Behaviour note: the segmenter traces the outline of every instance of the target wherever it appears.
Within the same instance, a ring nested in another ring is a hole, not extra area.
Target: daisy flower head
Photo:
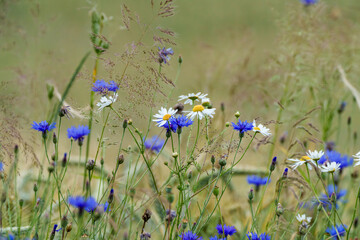
[[[324,151],[322,150],[318,151],[316,150],[312,151],[310,150],[306,152],[307,156],[308,157],[313,160],[316,161],[320,160],[323,155],[324,155]]]
[[[195,104],[196,101],[203,101],[203,99],[209,99],[205,97],[209,94],[205,94],[203,93],[200,92],[196,93],[190,93],[187,95],[183,95],[179,96],[179,100],[177,101],[181,101],[185,100],[184,103],[184,104],[188,104],[192,105]]]
[[[162,49],[159,47],[158,46],[159,52],[158,51],[159,57],[159,59],[160,63],[164,62],[165,64],[170,60],[170,56],[168,55],[173,55],[174,53],[172,49],[173,48],[167,48],[167,50],[164,46]]]
[[[233,128],[234,130],[239,131],[240,134],[242,134],[248,131],[253,130],[253,124],[251,122],[243,121],[243,122],[239,119],[237,123],[232,122]]]
[[[296,218],[300,223],[301,224],[305,223],[306,224],[310,224],[312,218],[310,217],[306,217],[306,216],[305,214],[301,215],[299,213],[296,217]]]
[[[224,235],[226,239],[227,237],[228,236],[232,236],[235,232],[236,234],[236,230],[234,226],[230,226],[224,225],[223,226],[219,224],[219,225],[216,226],[216,230],[217,230],[219,235]]]
[[[171,108],[167,109],[162,107],[161,108],[158,112],[158,113],[154,115],[154,118],[156,119],[152,120],[158,123],[156,124],[160,127],[161,127],[170,120],[170,118],[178,111]]]
[[[189,113],[188,114],[187,116],[192,120],[196,117],[201,120],[202,118],[207,117],[213,118],[213,116],[215,113],[215,108],[208,109],[201,105],[195,105],[192,110],[193,111],[185,111]]]
[[[47,131],[48,132],[56,128],[56,123],[52,123],[50,124],[46,122],[48,121],[43,121],[38,123],[34,121],[32,125],[32,129],[36,130],[40,132],[42,132],[43,139],[44,137],[45,139],[47,135]]]
[[[255,132],[259,132],[263,135],[267,137],[271,135],[270,129],[261,124],[257,125],[255,120],[253,120],[252,126],[253,124],[253,129],[251,129]]]
[[[188,231],[188,232],[183,233],[180,235],[179,236],[181,240],[203,240],[203,238],[198,236],[194,233],[192,231]]]
[[[82,146],[83,141],[85,136],[86,136],[90,133],[90,129],[86,126],[79,125],[77,128],[74,126],[71,127],[67,129],[67,134],[69,139],[74,139],[72,140],[78,141],[79,146]]]
[[[109,106],[115,102],[116,102],[118,96],[117,92],[116,94],[115,92],[113,96],[103,96],[101,97],[99,102],[97,104],[98,108],[99,107],[98,111],[100,111],[104,108]]]
[[[271,236],[266,234],[267,233],[263,233],[258,235],[257,233],[253,232],[248,232],[248,234],[246,235],[248,238],[248,240],[271,240]]]
[[[118,84],[113,81],[107,82],[103,80],[96,80],[93,84],[92,91],[98,93],[102,95],[106,95],[109,92],[117,92],[117,91],[119,88]]]
[[[311,163],[315,165],[315,163],[312,158],[308,157],[310,156],[304,155],[306,156],[303,156],[299,159],[287,159],[290,161],[294,162],[293,166],[292,164],[291,167],[294,171],[297,167],[298,167],[306,163]],[[312,168],[311,164],[308,164],[309,169],[312,170]]]
[[[329,161],[325,162],[321,167],[320,165],[320,168],[322,172],[326,172],[333,173],[341,169],[341,164],[334,162],[327,162]]]
[[[331,236],[332,236],[332,239],[339,239],[338,236],[338,235],[343,236],[346,234],[346,230],[347,226],[345,225],[336,225],[335,227],[333,226],[326,229],[326,233]]]
[[[353,154],[354,160],[357,162],[353,165],[356,166],[360,165],[360,150],[359,152],[354,155]]]

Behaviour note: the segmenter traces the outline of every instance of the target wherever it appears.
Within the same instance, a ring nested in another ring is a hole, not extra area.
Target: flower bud
[[[25,200],[21,199],[20,198],[19,203],[20,208],[22,208],[24,203],[24,201]]]
[[[224,112],[225,110],[225,105],[223,101],[220,106],[221,111]]]
[[[72,228],[72,224],[70,223],[66,226],[66,230],[68,233],[71,232]]]
[[[124,163],[124,155],[122,154],[120,154],[118,158],[118,160],[117,164],[120,165]]]
[[[152,214],[150,210],[146,209],[142,217],[142,218],[145,223],[149,221],[151,217],[151,213]]]
[[[183,61],[183,60],[182,56],[179,56],[178,61],[180,65]]]
[[[53,173],[55,169],[55,166],[53,162],[48,166],[48,171],[51,175],[52,171]]]
[[[103,167],[104,164],[104,160],[105,159],[101,158],[100,163]]]
[[[286,178],[288,174],[288,168],[285,168],[284,173],[283,171],[283,176],[281,177]]]
[[[219,164],[222,168],[223,167],[226,165],[226,159],[223,158],[219,160]]]
[[[211,156],[211,162],[213,166],[215,164],[215,160],[216,160],[214,155]]]
[[[131,188],[130,191],[130,197],[133,198],[134,198],[136,191],[134,188]]]
[[[347,104],[345,101],[342,101],[340,104],[339,108],[338,109],[338,114],[342,114],[344,111]]]
[[[166,138],[170,138],[171,136],[171,131],[168,129],[167,128],[166,134]]]
[[[182,229],[185,230],[186,229],[188,224],[188,220],[184,219],[183,218],[182,225]]]
[[[133,121],[132,123],[132,119],[130,119],[127,121],[128,125],[132,125]]]
[[[19,146],[16,144],[14,148],[14,153],[17,154],[18,154],[19,150]]]
[[[94,169],[95,165],[95,161],[93,160],[88,160],[88,162],[86,164],[86,169],[90,171]]]
[[[230,122],[226,122],[225,125],[225,127],[229,127],[230,126]]]
[[[273,172],[275,168],[276,164],[277,157],[275,156],[272,160],[270,167],[270,171]]]
[[[64,153],[64,155],[62,161],[62,167],[66,167],[67,161],[67,153]]]
[[[50,100],[53,98],[54,94],[54,86],[52,85],[48,84],[46,85],[48,97],[49,101]]]
[[[283,214],[284,210],[281,204],[279,202],[276,208],[276,215],[279,217]]]
[[[128,120],[126,118],[123,122],[123,128],[126,129],[128,124]]]
[[[38,191],[38,187],[36,183],[35,183],[33,187],[33,191],[36,192]]]
[[[178,153],[177,152],[173,152],[172,155],[173,158],[177,158],[178,157]]]
[[[347,120],[347,124],[350,125],[351,125],[351,116],[349,116]]]
[[[57,138],[55,131],[53,134],[53,143],[56,144],[57,144],[58,139]]]
[[[240,112],[238,111],[234,114],[236,118],[239,118],[240,116]]]
[[[64,215],[61,220],[61,226],[64,230],[65,229],[68,223],[68,219],[66,215]]]
[[[253,191],[255,191],[251,188],[249,192],[248,197],[249,201],[252,201],[254,196]]]
[[[216,187],[214,188],[213,193],[215,196],[216,198],[219,194],[219,187],[218,186],[214,186]]]
[[[108,202],[110,205],[113,201],[114,197],[114,189],[111,189],[108,197]]]

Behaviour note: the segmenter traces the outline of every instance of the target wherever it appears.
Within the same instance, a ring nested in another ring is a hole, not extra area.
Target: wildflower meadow
[[[62,240],[66,239],[179,240],[291,240],[360,239],[360,178],[360,145],[358,140],[360,108],[360,2],[353,0],[229,1],[141,0],[107,1],[26,1],[4,0],[0,2],[1,69],[0,98],[0,239]]]

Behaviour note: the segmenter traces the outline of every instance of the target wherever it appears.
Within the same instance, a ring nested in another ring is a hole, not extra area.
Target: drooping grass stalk
[[[352,226],[354,223],[356,215],[358,203],[359,203],[360,195],[360,186],[359,188],[356,196],[356,200],[354,209],[352,219],[350,224],[348,228],[347,237],[346,235],[346,240],[349,240],[349,238]]]
[[[200,118],[198,118],[198,123],[196,137],[194,144],[194,145],[191,152],[189,156],[189,160],[191,161],[193,157],[193,154],[197,145],[197,143],[199,138],[200,126]]]

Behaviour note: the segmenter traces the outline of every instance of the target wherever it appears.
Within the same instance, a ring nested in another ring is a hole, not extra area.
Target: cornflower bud
[[[52,171],[53,173],[55,169],[55,164],[52,162],[48,167],[48,171],[51,175]]]
[[[105,159],[101,158],[100,163],[103,167],[104,164],[104,160]]]
[[[122,154],[120,155],[119,155],[117,164],[120,165],[124,163],[124,155]]]
[[[86,169],[90,171],[94,169],[95,165],[95,161],[93,160],[88,160],[88,162],[86,164]]]
[[[347,104],[345,101],[342,101],[340,104],[339,108],[338,109],[338,114],[342,114],[344,111]]]
[[[217,197],[219,194],[219,187],[217,186],[216,185],[213,191],[214,196]]]
[[[57,144],[58,140],[55,132],[53,134],[53,143],[56,144]]]
[[[286,178],[288,174],[288,168],[285,168],[284,173],[283,171],[283,176],[281,177]]]
[[[284,210],[281,204],[279,202],[276,208],[276,215],[279,217],[283,214]]]
[[[226,122],[225,125],[225,127],[229,127],[230,126],[230,122]]]
[[[38,187],[36,183],[35,183],[33,187],[33,191],[36,192],[38,191]]]
[[[249,192],[248,197],[249,201],[252,201],[254,196],[253,191],[254,191],[252,187]]]
[[[61,220],[61,226],[64,230],[65,229],[68,223],[68,219],[66,215],[64,215]]]
[[[223,113],[225,110],[225,105],[222,101],[220,108]]]
[[[178,157],[178,153],[177,152],[173,152],[172,155],[173,158],[177,158]]]
[[[113,201],[114,197],[114,189],[111,189],[108,197],[108,202],[110,205]]]
[[[347,124],[350,125],[351,125],[351,116],[349,116],[347,120]]]
[[[64,153],[64,155],[62,161],[62,167],[66,167],[67,161],[67,153]]]
[[[142,217],[142,218],[145,223],[149,221],[151,217],[151,213],[152,214],[150,210],[146,209]]]
[[[166,134],[166,138],[170,138],[171,136],[171,131],[168,129],[167,128]]]
[[[16,144],[14,148],[14,153],[17,154],[18,154],[19,148],[20,147]]]
[[[211,162],[213,166],[215,164],[215,160],[216,160],[214,155],[211,156]]]
[[[226,159],[223,158],[219,160],[219,164],[222,168],[223,167],[226,165]]]
[[[276,164],[277,157],[275,156],[272,160],[270,167],[270,171],[273,172],[275,168]]]
[[[185,230],[188,224],[188,220],[184,219],[183,218],[182,225],[182,229]]]
[[[123,122],[123,128],[126,129],[128,124],[128,120],[126,118]]]
[[[240,112],[238,111],[234,114],[236,118],[239,118],[240,116]]]
[[[24,203],[24,201],[25,200],[21,199],[20,198],[19,203],[20,208],[22,208]]]
[[[70,223],[66,226],[66,230],[68,233],[71,232],[72,228],[72,223]]]
[[[183,61],[183,59],[181,55],[180,55],[178,59],[179,64],[181,64]]]

